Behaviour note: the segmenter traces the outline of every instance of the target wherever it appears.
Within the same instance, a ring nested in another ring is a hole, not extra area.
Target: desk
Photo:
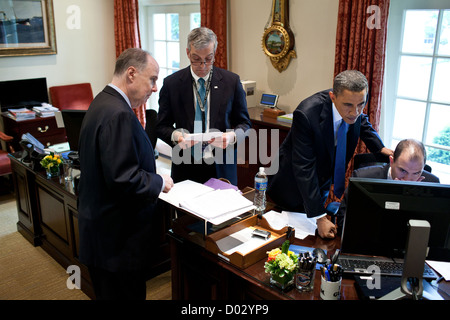
[[[47,147],[54,144],[61,143],[66,141],[66,133],[64,128],[58,128],[56,122],[55,117],[48,117],[42,118],[38,117],[29,120],[17,121],[11,118],[4,113],[2,116],[5,133],[14,137],[13,146],[15,150],[21,150],[19,143],[23,134],[28,132],[32,135],[45,146]]]
[[[316,270],[314,292],[300,292],[294,288],[285,292],[271,285],[269,281],[270,277],[264,270],[264,264],[267,258],[262,259],[245,269],[241,269],[220,258],[205,249],[203,237],[198,234],[179,232],[176,228],[169,230],[172,276],[172,299],[177,300],[300,300],[320,300],[320,272]],[[340,247],[340,238],[326,240],[316,236],[309,236],[303,240],[295,239],[293,244],[302,246],[325,249],[330,254]],[[341,300],[359,300],[355,285],[355,280],[351,277],[344,277],[342,281]],[[439,286],[441,295],[446,299],[450,299],[450,283],[441,280]]]

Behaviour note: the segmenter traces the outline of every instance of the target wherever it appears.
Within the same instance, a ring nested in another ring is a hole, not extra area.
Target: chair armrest
[[[0,139],[6,142],[11,142],[13,139],[13,137],[5,134],[6,133],[4,133],[0,131]]]

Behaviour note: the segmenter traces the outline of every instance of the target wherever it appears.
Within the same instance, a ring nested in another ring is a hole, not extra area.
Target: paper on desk
[[[249,210],[253,207],[253,203],[240,194],[238,191],[231,189],[226,189],[222,190],[218,189],[192,198],[188,198],[180,203],[180,206],[213,223],[212,221],[216,221],[221,216],[231,213],[240,212],[240,210],[246,210],[240,213],[243,213]],[[227,221],[225,220],[221,222]]]
[[[262,245],[266,242],[271,241],[271,237],[265,239],[258,237],[252,236],[253,227],[249,227],[241,230],[221,239],[217,240],[216,243],[219,249],[224,253],[229,255],[235,252],[239,252],[244,255],[251,252]]]
[[[208,141],[214,138],[217,138],[222,137],[222,132],[218,132],[214,131],[216,132],[198,133],[194,134],[190,134],[184,135],[184,139],[187,141]]]
[[[445,280],[445,281],[449,281],[450,279],[450,264],[449,262],[445,262],[437,261],[426,260],[426,263],[433,269],[442,276]]]
[[[186,180],[174,184],[174,185],[170,191],[166,193],[160,193],[159,198],[173,205],[174,206],[179,207],[181,202],[185,199],[193,198],[206,193],[215,190],[208,186],[190,180]]]
[[[306,238],[309,235],[314,235],[317,227],[316,220],[315,218],[308,218],[305,213],[283,211],[280,213],[272,210],[264,214],[264,216],[271,226],[273,228],[277,230],[284,228],[286,226],[290,226],[295,228],[295,238],[302,239]]]
[[[175,184],[173,188],[167,193],[160,193],[159,198],[178,208],[182,208],[187,211],[215,225],[220,224],[253,209],[253,203],[240,194],[241,193],[233,189],[221,190],[215,190],[208,186],[190,180],[186,180]]]

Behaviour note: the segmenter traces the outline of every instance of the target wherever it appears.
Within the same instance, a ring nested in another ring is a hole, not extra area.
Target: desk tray
[[[272,229],[267,220],[263,217],[261,218],[255,215],[235,224],[206,236],[205,241],[205,248],[210,252],[217,255],[225,260],[241,269],[245,269],[258,261],[267,257],[267,252],[277,247],[281,247],[287,237],[289,229],[288,227],[278,230]],[[245,255],[238,251],[229,254],[222,252],[217,244],[218,241],[241,230],[250,227],[256,227],[259,229],[271,232],[271,236],[270,240],[249,252]],[[295,230],[291,229],[292,231],[288,240],[292,241],[295,234]]]

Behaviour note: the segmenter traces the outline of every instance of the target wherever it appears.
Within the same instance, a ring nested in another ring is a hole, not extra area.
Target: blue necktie
[[[338,130],[337,137],[337,142],[335,160],[334,183],[334,194],[339,198],[341,197],[344,191],[345,187],[345,177],[346,155],[346,145],[348,124],[343,120]]]
[[[205,130],[202,129],[204,125],[206,129],[206,124],[207,123],[202,123],[202,112],[200,107],[200,103],[197,98],[197,103],[195,116],[194,129],[194,133],[201,133]],[[203,78],[199,78],[198,82],[199,84],[198,92],[202,103],[205,101],[205,96],[206,92],[205,85],[205,81]],[[206,104],[204,105],[205,113],[205,122],[206,122]]]
[[[200,106],[200,102],[197,95],[197,102],[194,123],[194,133],[203,133],[206,126],[206,110],[207,112],[206,104],[204,105],[205,115],[205,122],[203,122],[202,115],[202,111]],[[203,154],[203,148],[202,143],[197,143],[199,144],[194,145],[192,149],[192,155],[196,162],[201,161]],[[205,81],[203,78],[199,78],[198,82],[199,84],[198,92],[202,103],[205,102],[206,89],[205,88]]]

